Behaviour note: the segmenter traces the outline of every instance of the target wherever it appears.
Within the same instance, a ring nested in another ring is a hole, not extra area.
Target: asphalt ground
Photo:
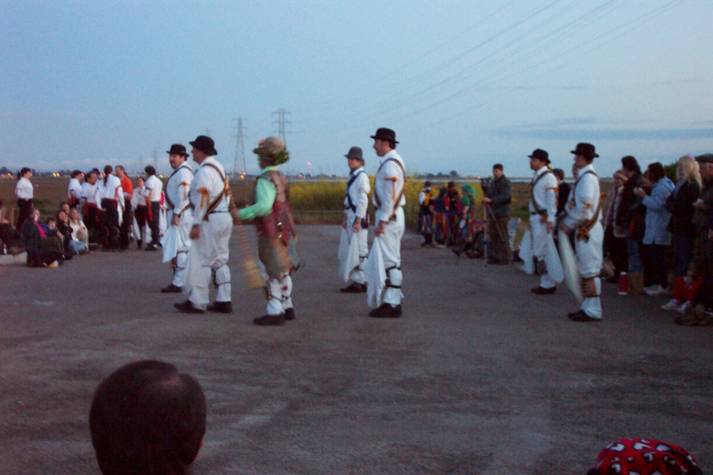
[[[404,317],[394,321],[368,319],[365,295],[340,295],[336,272],[337,226],[302,226],[300,248],[306,265],[294,277],[297,319],[280,328],[255,327],[251,319],[263,313],[263,292],[246,288],[236,234],[231,242],[234,315],[187,316],[172,309],[178,297],[158,293],[170,275],[157,253],[132,250],[125,253],[96,253],[69,261],[61,269],[32,269],[19,266],[0,266],[0,474],[98,474],[88,431],[88,414],[93,392],[100,380],[124,363],[147,358],[165,360],[198,377],[206,393],[209,406],[207,438],[193,470],[195,474],[316,474],[355,473],[585,474],[603,445],[621,436],[655,437],[687,447],[705,469],[713,467],[713,328],[676,327],[670,315],[658,309],[665,298],[619,297],[611,285],[603,292],[604,320],[600,323],[572,323],[565,314],[576,309],[575,300],[562,288],[553,296],[532,296],[529,290],[537,281],[513,267],[488,267],[480,260],[460,259],[444,249],[420,249],[418,235],[407,235],[403,242]]]

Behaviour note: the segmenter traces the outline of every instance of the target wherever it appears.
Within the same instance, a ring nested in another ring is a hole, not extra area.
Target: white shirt
[[[145,190],[144,195],[152,202],[159,202],[161,199],[161,195],[163,188],[163,184],[159,178],[155,175],[152,175],[146,179],[145,184]]]
[[[77,178],[70,178],[68,186],[68,198],[73,199],[80,200],[82,195],[82,186]]]
[[[81,199],[85,200],[88,204],[89,203],[97,205],[97,185],[95,184],[93,185],[88,182],[84,182],[82,185]]]
[[[592,219],[594,215],[598,210],[600,198],[600,185],[598,176],[594,172],[593,164],[585,167],[578,170],[577,175],[579,177],[571,189],[566,210],[567,214],[563,222],[568,228],[573,229]]]
[[[190,201],[193,207],[193,224],[197,225],[201,223],[209,207],[218,197],[225,188],[225,172],[221,163],[213,156],[208,156],[200,165],[196,172],[190,187],[189,196]],[[224,195],[220,203],[213,211],[216,212],[227,212],[229,207],[228,204],[228,198]]]
[[[189,163],[185,162],[175,169],[169,178],[166,185],[166,190],[167,204],[170,210],[172,204],[176,214],[182,213],[190,203],[189,198],[190,185],[193,179],[193,172]]]
[[[146,201],[145,187],[141,186],[143,187],[138,187],[134,188],[134,191],[131,199],[131,203],[132,209],[136,209],[139,206],[147,206]]]
[[[403,189],[405,181],[405,168],[403,160],[395,150],[391,150],[385,156],[380,158],[380,167],[375,178],[375,192],[373,198],[373,202],[376,208],[376,212],[375,217],[377,222],[382,221],[389,221],[397,207],[402,207],[406,204],[405,195],[402,195],[399,202],[396,206],[394,202]],[[404,168],[404,170],[395,163],[394,160],[398,161]],[[381,205],[377,200],[377,195]]]
[[[362,219],[365,218],[368,206],[368,194],[370,191],[370,185],[368,176],[363,167],[360,167],[350,172],[349,180],[354,179],[347,191],[344,201],[344,207],[345,211],[352,213],[357,217]],[[353,211],[349,205],[350,202],[347,196],[351,199],[351,204],[356,208]]]
[[[539,214],[537,210],[544,210],[547,214],[547,222],[555,223],[557,211],[557,190],[558,184],[555,176],[547,167],[543,167],[535,172],[531,185],[535,184],[532,190],[532,196],[529,201],[528,207],[531,214]],[[533,197],[535,201],[533,204]]]
[[[83,241],[87,236],[87,228],[81,219],[77,223],[70,220],[69,224],[72,230],[72,234],[71,235],[73,240]],[[83,233],[83,237],[81,240],[78,236],[78,232],[81,230]]]
[[[123,191],[121,187],[121,182],[119,178],[109,173],[106,178],[106,184],[103,178],[97,182],[97,197],[99,202],[104,199],[119,200],[119,196],[123,196]]]
[[[21,177],[18,181],[15,188],[15,194],[18,199],[22,199],[27,200],[33,199],[33,185],[29,179],[25,177]]]

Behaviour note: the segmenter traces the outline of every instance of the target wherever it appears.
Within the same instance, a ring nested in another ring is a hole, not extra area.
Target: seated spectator
[[[79,254],[86,250],[84,243],[81,242],[73,238],[73,231],[68,213],[62,210],[60,210],[57,215],[57,229],[62,238],[65,251],[65,257],[71,260],[71,256]]]
[[[19,234],[10,223],[6,215],[6,209],[3,202],[0,200],[0,254],[7,254],[5,253],[15,254],[19,253],[21,249],[21,239]]]
[[[67,202],[61,202],[60,205],[59,209],[60,211],[64,211],[67,215],[67,216],[69,215],[70,207],[69,203]]]
[[[611,443],[598,454],[596,466],[588,471],[588,475],[642,475],[646,474],[675,475],[702,475],[702,471],[691,454],[681,447],[676,445],[654,439],[630,438],[622,438]]]
[[[201,447],[206,428],[206,400],[199,382],[190,375],[179,373],[174,365],[158,361],[139,361],[121,367],[102,381],[95,392],[89,416],[92,441],[101,472],[106,475],[160,475],[164,474],[177,475],[190,473],[190,466],[196,458]]]
[[[57,236],[56,229],[53,233],[49,227],[40,221],[40,213],[38,209],[34,209],[29,219],[26,219],[23,225],[22,234],[27,255],[27,265],[31,267],[57,267],[63,263],[64,259],[64,254],[61,239]]]
[[[72,236],[72,243],[71,245],[77,254],[89,253],[89,232],[86,226],[82,220],[81,215],[76,208],[71,208],[69,216],[69,225],[72,231],[71,238]]]

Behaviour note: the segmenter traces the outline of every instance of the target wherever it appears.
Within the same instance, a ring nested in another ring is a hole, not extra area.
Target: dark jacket
[[[498,218],[510,216],[510,205],[512,200],[511,189],[511,183],[504,175],[499,178],[493,180],[488,188],[488,192],[487,196],[492,200],[490,206],[495,217]]]
[[[627,238],[639,241],[643,239],[645,222],[646,209],[643,205],[643,200],[634,193],[634,189],[643,185],[643,177],[637,174],[628,179],[624,187],[621,200],[615,221],[616,225],[623,229],[627,229]]]
[[[704,203],[704,208],[695,208],[695,209],[692,221],[695,226],[700,229],[707,227],[711,227],[713,216],[713,182],[705,183],[699,197]]]
[[[557,213],[558,215],[562,214],[565,210],[569,195],[571,190],[571,186],[565,182],[561,182],[558,187],[558,198]]]
[[[697,182],[693,181],[691,182],[687,181],[675,189],[668,199],[666,204],[667,210],[672,213],[670,224],[670,230],[674,235],[694,238],[696,234],[696,229],[692,222],[695,210],[693,204],[698,198],[700,194],[700,188]]]

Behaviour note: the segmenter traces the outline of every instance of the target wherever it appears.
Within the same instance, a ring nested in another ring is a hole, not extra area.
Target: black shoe
[[[184,313],[193,314],[202,314],[206,312],[201,309],[197,308],[188,300],[182,303],[178,303],[174,304],[175,308]]]
[[[216,302],[213,304],[209,304],[206,309],[210,312],[230,314],[232,313],[232,302]]]
[[[401,305],[395,306],[385,303],[384,302],[381,306],[373,310],[369,313],[369,317],[374,318],[399,318],[402,314],[402,310]]]
[[[568,318],[573,321],[580,322],[593,322],[598,321],[598,319],[594,319],[588,316],[584,311],[580,310],[580,311],[573,313],[568,314]]]
[[[285,324],[285,315],[277,315],[273,316],[269,315],[266,315],[261,317],[253,319],[254,324],[261,326],[277,326]]]
[[[452,248],[451,250],[457,257],[461,257],[461,255],[463,251],[461,250],[456,249]]]
[[[171,284],[161,289],[161,293],[180,293],[182,290],[182,288]]]
[[[142,240],[137,240],[137,249],[141,250],[143,246],[143,244]]]
[[[144,250],[147,251],[156,251],[159,249],[153,244],[148,244]]]
[[[367,291],[367,289],[366,285],[362,284],[354,283],[352,283],[348,286],[340,289],[340,292],[345,293],[363,293]]]
[[[550,295],[555,293],[556,291],[556,287],[548,288],[544,288],[540,286],[531,289],[531,293],[538,295]]]
[[[292,321],[295,320],[296,316],[295,313],[294,308],[288,308],[290,309],[286,309],[284,315],[284,319],[288,321]]]

